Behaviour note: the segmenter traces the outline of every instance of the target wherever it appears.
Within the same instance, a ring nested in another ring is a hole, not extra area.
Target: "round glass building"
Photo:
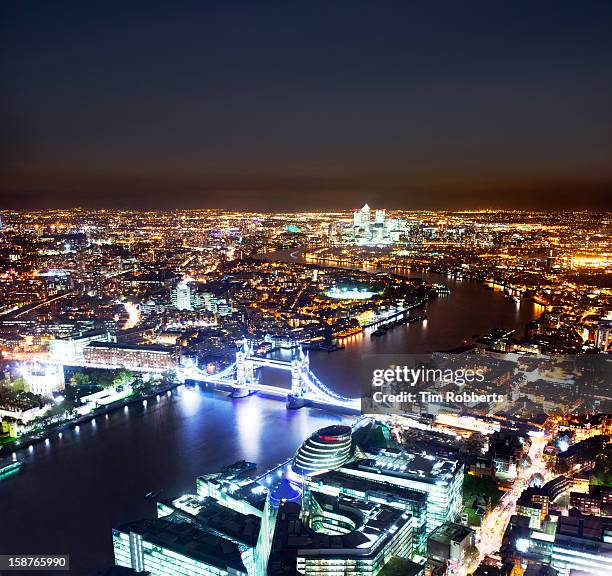
[[[310,436],[301,446],[297,452],[293,462],[293,470],[300,475],[311,475],[340,467],[352,457],[352,430],[350,426],[340,425],[333,425],[321,429]]]

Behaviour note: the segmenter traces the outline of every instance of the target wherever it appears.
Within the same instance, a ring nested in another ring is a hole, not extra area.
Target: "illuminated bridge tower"
[[[291,361],[291,392],[287,399],[287,406],[290,408],[298,408],[304,406],[305,402],[304,395],[306,390],[305,376],[309,371],[309,357],[308,352],[304,353],[302,348],[300,345],[298,353]]]
[[[246,396],[250,393],[249,386],[250,384],[254,383],[254,364],[251,357],[252,353],[250,342],[246,341],[241,350],[236,351],[236,385],[233,391],[233,396],[238,397]]]

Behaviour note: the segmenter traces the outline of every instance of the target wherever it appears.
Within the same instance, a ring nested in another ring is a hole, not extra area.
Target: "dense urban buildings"
[[[610,542],[612,397],[610,382],[611,309],[609,212],[410,212],[364,206],[351,212],[266,213],[195,210],[165,212],[104,210],[3,211],[0,241],[1,283],[0,479],[6,487],[27,479],[38,451],[61,451],[90,433],[117,434],[113,450],[139,436],[138,425],[153,422],[155,454],[165,461],[166,480],[184,465],[172,460],[174,451],[201,445],[208,455],[181,471],[193,487],[175,486],[169,493],[158,479],[139,489],[156,510],[133,505],[133,512],[113,511],[106,533],[106,560],[95,567],[117,564],[108,574],[246,576],[501,574],[505,576],[605,574]],[[191,417],[199,424],[187,436],[181,427]],[[104,469],[115,470],[111,455],[106,461]]]
[[[471,0],[464,2],[258,2],[206,1],[90,2],[3,1],[0,10],[0,287],[0,572],[69,576],[612,576],[612,122],[612,1],[538,2]]]

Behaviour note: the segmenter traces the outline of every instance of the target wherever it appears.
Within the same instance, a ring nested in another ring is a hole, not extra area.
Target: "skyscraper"
[[[173,303],[178,310],[192,310],[192,293],[191,288],[187,280],[183,280],[178,283],[176,287],[172,292],[171,298]]]
[[[353,211],[353,225],[348,234],[345,234],[345,241],[361,245],[383,245],[398,242],[405,236],[407,229],[405,220],[391,218],[387,218],[387,212],[383,209],[378,209],[373,212],[367,203],[361,209]]]
[[[364,204],[364,205],[361,210],[361,225],[367,228],[370,226],[371,218],[370,212],[370,208],[368,204]]]

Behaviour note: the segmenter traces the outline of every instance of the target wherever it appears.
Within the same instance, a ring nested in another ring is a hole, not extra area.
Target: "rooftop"
[[[241,545],[252,547],[256,545],[261,522],[260,518],[256,516],[242,513],[224,506],[210,497],[199,498],[195,495],[184,495],[177,499],[164,501],[164,505],[173,508],[176,512],[166,518],[172,521],[195,520],[199,528],[214,534],[220,534]]]
[[[456,542],[459,543],[475,532],[473,530],[463,525],[451,522],[446,522],[437,528],[430,534],[429,539],[443,544],[448,544],[452,542]]]
[[[425,573],[425,566],[404,558],[396,557],[392,557],[378,574],[378,576],[419,576]]]
[[[87,348],[106,348],[139,351],[150,351],[157,352],[174,353],[175,349],[174,347],[158,345],[139,345],[123,343],[117,343],[94,341],[85,346]]]
[[[208,533],[188,522],[174,522],[164,519],[144,519],[119,526],[118,530],[125,533],[133,532],[141,535],[143,539],[153,544],[170,550],[226,571],[231,568],[239,572],[247,572],[243,564],[238,546],[226,539]]]
[[[391,476],[432,483],[445,483],[450,481],[462,465],[459,460],[441,458],[422,452],[384,450],[379,453],[370,457],[343,465],[342,470],[357,470],[381,473]]]
[[[318,493],[315,497],[322,510],[344,516],[356,525],[354,530],[348,533],[335,535],[315,531],[302,521],[300,514],[301,506],[293,502],[283,502],[279,510],[273,548],[278,547],[285,553],[291,550],[297,551],[298,555],[306,557],[321,556],[334,556],[340,553],[344,556],[358,555],[363,558],[367,549],[369,554],[376,554],[382,544],[390,538],[405,522],[411,522],[410,515],[400,510],[389,506],[342,497],[337,498]]]
[[[374,492],[406,500],[417,500],[425,503],[427,499],[426,493],[412,490],[389,483],[371,481],[365,478],[360,478],[351,476],[340,471],[330,471],[308,478],[308,483],[313,484],[338,485],[345,489],[360,492]]]
[[[352,430],[350,426],[342,425],[332,425],[321,429],[314,433],[313,436],[317,436],[322,438],[327,437],[335,439],[339,439],[347,436],[352,434]]]

